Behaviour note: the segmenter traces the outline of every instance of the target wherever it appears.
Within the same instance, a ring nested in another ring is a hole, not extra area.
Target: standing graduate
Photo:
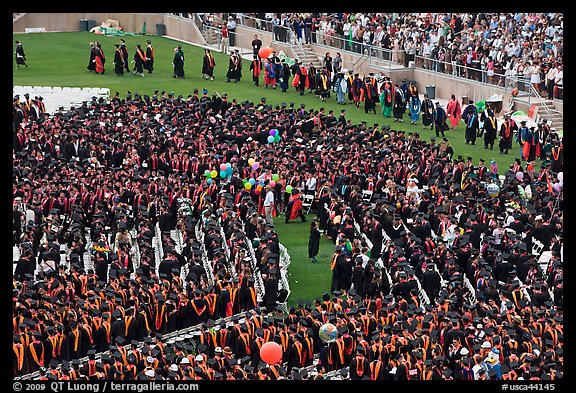
[[[406,109],[406,97],[404,92],[402,88],[401,89],[397,83],[394,87],[394,97],[393,114],[395,122],[402,122],[402,118],[404,113]]]
[[[289,86],[289,79],[291,74],[290,72],[290,68],[286,62],[284,58],[280,60],[280,66],[278,74],[278,78],[280,87],[282,92],[286,92]]]
[[[134,56],[133,62],[135,63],[135,67],[131,74],[135,75],[137,74],[143,77],[144,75],[143,71],[145,62],[146,62],[146,56],[144,51],[139,44],[137,44],[137,48],[135,53]]]
[[[496,120],[493,109],[487,105],[480,117],[480,119],[483,123],[482,127],[481,132],[484,136],[484,147],[486,150],[489,146],[492,151],[493,148],[497,130]]]
[[[311,258],[312,263],[317,263],[317,256],[319,251],[320,241],[320,236],[321,234],[319,228],[319,220],[316,216],[312,221],[310,227],[309,239],[308,244],[308,250],[309,258]]]
[[[359,74],[357,73],[356,73],[352,82],[351,90],[352,92],[352,100],[353,100],[356,107],[359,107],[360,103],[360,99],[363,83],[363,81],[359,78]]]
[[[435,118],[435,125],[436,137],[440,137],[440,133],[444,138],[444,133],[448,128],[447,123],[446,125],[447,116],[446,112],[442,107],[439,102],[436,102],[436,110],[434,118]]]
[[[275,67],[271,58],[267,58],[266,61],[264,68],[264,87],[266,88],[270,86],[274,88],[275,88],[276,82],[276,72]]]
[[[410,83],[409,90],[408,89],[409,95],[409,111],[411,120],[411,124],[416,124],[419,118],[421,107],[418,91],[416,87],[413,83]]]
[[[154,49],[151,43],[151,40],[147,40],[147,46],[145,54],[145,63],[144,68],[148,70],[148,73],[152,73],[154,69],[155,54]]]
[[[95,70],[97,74],[104,74],[105,70],[105,61],[106,61],[104,53],[99,42],[96,42],[95,59]]]
[[[456,98],[454,94],[452,94],[450,99],[447,104],[446,112],[450,120],[451,129],[453,129],[458,125],[461,118],[461,109],[460,102]]]
[[[207,79],[214,80],[214,75],[215,61],[210,49],[206,48],[205,51],[203,59],[202,73],[202,77],[203,79]]]
[[[336,77],[333,89],[335,91],[338,104],[340,104],[345,105],[346,103],[347,83],[346,79],[344,77],[344,73],[340,72],[336,73]]]
[[[125,63],[123,54],[119,44],[115,44],[114,64],[114,68],[115,72],[118,76],[122,76],[124,73],[124,65]]]
[[[124,39],[120,39],[120,49],[123,55],[124,63],[124,65],[126,72],[130,72],[129,66],[129,62],[128,60],[129,56],[127,47]]]
[[[422,116],[422,127],[423,129],[429,126],[431,130],[434,129],[435,117],[434,119],[435,114],[434,105],[431,99],[429,98],[427,93],[424,93],[424,99],[421,106]]]
[[[538,137],[538,133],[535,131],[535,127],[530,127],[529,131],[524,142],[523,151],[523,155],[527,162],[534,161],[540,154],[540,141]]]
[[[308,73],[308,69],[304,66],[300,60],[296,68],[296,72],[293,79],[292,84],[296,89],[300,95],[304,94],[305,89],[309,88],[310,84],[310,79]]]
[[[382,109],[382,113],[385,118],[390,118],[392,114],[392,109],[394,104],[394,100],[393,87],[392,82],[387,79],[382,86],[382,91],[379,98]]]
[[[464,110],[462,116],[466,124],[465,137],[466,144],[475,145],[477,134],[479,130],[479,121],[478,117],[477,108],[475,104],[474,106],[472,99],[469,104]]]
[[[250,70],[252,71],[252,75],[255,86],[259,86],[259,79],[262,69],[262,62],[257,54],[255,54],[252,61],[250,65]]]
[[[95,61],[96,55],[96,47],[95,43],[91,42],[90,43],[90,54],[88,66],[86,67],[88,71],[95,71],[96,69],[96,59]]]
[[[26,58],[22,44],[20,41],[17,40],[15,41],[16,45],[15,58],[17,66],[17,68],[20,68],[20,65],[24,65],[27,69],[28,65],[26,62]]]
[[[374,86],[370,77],[365,77],[364,81],[362,85],[360,96],[360,101],[364,101],[364,108],[366,115],[369,111],[373,111],[374,115],[376,113],[375,104],[377,97],[376,91]]]
[[[319,96],[320,100],[325,101],[330,95],[331,82],[328,70],[324,69],[319,73],[319,77],[317,81],[317,95]]]
[[[177,46],[174,50],[173,67],[174,65],[174,73],[173,77],[176,78],[184,78],[185,76],[184,65],[185,58],[184,60],[184,54],[181,46]]]
[[[500,129],[499,135],[500,137],[499,144],[500,154],[508,154],[508,152],[512,147],[513,136],[518,128],[517,124],[511,119],[509,115],[505,115],[505,119]]]
[[[311,61],[308,67],[309,83],[309,84],[308,88],[310,93],[312,93],[316,91],[317,81],[317,75],[318,71]]]
[[[226,75],[226,82],[230,82],[230,80],[234,80],[234,82],[237,82],[236,73],[237,75],[238,67],[238,59],[236,53],[232,51],[229,58],[229,64],[228,69]]]

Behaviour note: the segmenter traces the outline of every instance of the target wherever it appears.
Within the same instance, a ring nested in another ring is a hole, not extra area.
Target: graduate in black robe
[[[444,137],[444,132],[449,128],[446,123],[447,118],[446,111],[441,107],[439,102],[437,102],[436,105],[435,120],[434,125],[435,123],[435,127],[436,137],[440,136]]]
[[[406,109],[406,105],[407,101],[403,90],[396,84],[394,88],[394,94],[395,94],[394,98],[393,115],[395,122],[402,122],[402,118],[404,113]]]
[[[422,118],[422,128],[425,128],[430,126],[431,131],[434,127],[434,118],[435,112],[433,103],[426,93],[424,95],[424,99],[421,106]]]
[[[234,51],[230,56],[228,70],[226,74],[226,82],[230,82],[230,80],[234,80],[234,82],[237,82],[238,64],[238,57]]]
[[[114,70],[116,74],[116,75],[120,76],[124,74],[124,70],[125,66],[124,56],[120,48],[120,44],[115,44],[114,62]]]
[[[181,46],[177,46],[174,50],[173,67],[174,67],[173,76],[175,78],[183,78],[185,77],[184,66],[184,54],[182,50]]]
[[[146,60],[146,56],[140,45],[138,44],[136,50],[134,54],[133,62],[135,63],[135,68],[132,73],[133,74],[139,74],[140,76],[144,76],[143,71]]]
[[[479,118],[476,107],[471,100],[470,103],[463,111],[462,115],[462,119],[464,119],[466,125],[465,134],[465,140],[467,144],[475,145],[477,135],[479,128]]]
[[[480,121],[483,121],[483,126],[480,133],[484,135],[484,147],[486,150],[489,146],[492,151],[494,144],[495,139],[497,131],[497,124],[493,109],[487,106],[480,116]]]
[[[320,243],[320,232],[318,226],[318,219],[316,218],[311,222],[310,229],[309,239],[308,246],[308,254],[311,259],[312,263],[317,263],[317,259],[316,256],[318,255]]]
[[[508,150],[512,148],[513,137],[518,129],[517,125],[514,121],[509,118],[509,115],[505,115],[505,120],[500,129],[499,135],[500,137],[499,144],[500,154],[508,154]]]
[[[27,69],[28,65],[26,62],[26,58],[24,50],[22,44],[17,39],[15,42],[17,46],[16,47],[15,58],[17,66],[17,68],[20,68],[20,65],[24,65]]]
[[[128,50],[124,39],[120,39],[120,49],[122,53],[124,60],[124,65],[126,72],[130,72],[128,57],[129,58]]]
[[[86,68],[87,68],[88,71],[95,71],[96,69],[95,59],[96,59],[97,48],[93,42],[91,42],[90,45],[90,51],[89,62]]]

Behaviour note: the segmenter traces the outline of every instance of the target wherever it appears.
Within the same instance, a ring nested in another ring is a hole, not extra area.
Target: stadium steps
[[[313,50],[311,44],[302,44],[300,45],[294,45],[293,47],[298,59],[298,60],[302,61],[303,65],[307,66],[311,63],[318,69],[322,69],[322,64],[318,56]]]

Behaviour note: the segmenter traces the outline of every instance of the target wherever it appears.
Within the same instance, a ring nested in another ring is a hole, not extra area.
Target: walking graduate
[[[456,98],[454,94],[452,94],[450,99],[447,104],[446,112],[450,120],[451,129],[453,129],[458,125],[461,118],[461,109],[460,102]]]
[[[17,66],[17,68],[20,68],[20,65],[24,65],[27,69],[28,65],[26,62],[26,58],[22,44],[20,41],[16,40],[15,42],[17,46],[16,47],[15,57]]]
[[[402,122],[403,115],[406,109],[406,98],[404,92],[402,88],[401,89],[397,83],[394,87],[394,95],[393,114],[395,122]]]
[[[382,109],[382,113],[385,118],[390,118],[392,114],[392,110],[394,103],[394,99],[393,88],[392,83],[387,79],[383,84],[382,91],[379,98]]]
[[[418,92],[415,84],[411,83],[409,87],[409,111],[411,120],[411,124],[415,124],[419,119],[420,112],[421,108],[421,105]]]
[[[262,62],[257,54],[255,54],[249,68],[252,72],[253,81],[255,85],[255,86],[259,86],[259,79],[262,69]]]
[[[264,87],[267,88],[270,86],[274,88],[276,88],[276,72],[275,67],[271,58],[267,58],[266,61],[264,68]]]
[[[335,94],[336,92],[337,103],[340,104],[345,105],[346,103],[346,96],[348,84],[345,78],[344,77],[344,73],[342,72],[338,72],[336,76],[336,79],[333,87]]]
[[[203,58],[202,77],[203,79],[207,79],[214,80],[214,75],[215,61],[210,49],[206,48],[205,53]]]
[[[479,121],[478,116],[477,109],[476,105],[474,105],[472,100],[470,100],[470,104],[464,109],[462,117],[464,118],[466,124],[465,135],[465,140],[467,144],[475,145],[477,134],[479,130]]]
[[[422,127],[423,129],[429,126],[431,130],[434,129],[435,115],[434,105],[431,99],[429,98],[427,93],[424,93],[424,99],[421,106],[422,116]]]

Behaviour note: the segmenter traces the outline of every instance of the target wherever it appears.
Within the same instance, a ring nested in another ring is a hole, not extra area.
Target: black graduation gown
[[[192,314],[191,316],[192,326],[207,321],[209,315],[208,310],[208,306],[207,301],[203,298],[196,298],[191,301]]]
[[[120,50],[118,48],[115,52],[114,59],[114,70],[117,75],[123,75],[125,66],[124,63],[124,58]]]
[[[308,246],[308,252],[309,258],[313,258],[314,257],[318,254],[319,250],[320,242],[320,231],[315,226],[310,229],[310,232]]]
[[[94,271],[98,278],[98,281],[102,281],[107,282],[108,280],[108,262],[106,258],[104,257],[96,257],[96,259],[94,262]]]
[[[265,290],[263,302],[265,307],[268,312],[274,311],[276,306],[278,290],[278,280],[274,278],[268,278],[264,284],[264,290]]]
[[[182,51],[176,51],[174,55],[173,62],[174,71],[173,76],[179,78],[184,78],[185,74],[184,67],[184,55]]]
[[[423,126],[430,126],[434,124],[434,105],[431,99],[427,98],[423,100],[421,108]]]
[[[406,98],[403,93],[403,92],[400,88],[396,88],[395,91],[394,103],[393,108],[393,117],[397,119],[402,119],[404,113],[406,109]]]
[[[466,123],[465,138],[465,142],[475,144],[477,134],[479,130],[479,126],[478,115],[475,109],[473,111],[472,109],[468,110],[469,107],[467,107],[464,112],[463,117]]]
[[[29,257],[21,257],[18,261],[15,269],[14,274],[19,281],[25,281],[25,275],[28,274],[34,275],[36,268],[35,258]]]

